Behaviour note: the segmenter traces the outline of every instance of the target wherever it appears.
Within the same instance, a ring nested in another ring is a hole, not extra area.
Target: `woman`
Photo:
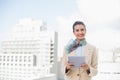
[[[80,21],[76,21],[73,25],[73,32],[76,38],[75,40],[69,41],[65,48],[64,53],[62,60],[63,66],[63,72],[65,76],[66,80],[91,80],[91,78],[97,74],[97,69],[98,61],[97,54],[97,50],[94,46],[89,44],[88,42],[87,44],[85,37],[86,31],[86,27],[84,23]],[[85,63],[81,64],[79,67],[75,67],[73,64],[68,61],[68,57],[70,56],[84,56],[85,58]]]

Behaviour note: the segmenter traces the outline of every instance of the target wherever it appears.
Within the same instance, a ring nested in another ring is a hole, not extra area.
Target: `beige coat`
[[[65,80],[91,80],[91,77],[96,75],[97,73],[98,58],[96,57],[98,57],[97,54],[97,49],[93,46],[87,43],[86,47],[85,45],[84,53],[86,62],[88,65],[90,69],[90,74],[86,74],[88,73],[82,68],[79,69],[79,68],[72,67],[66,74],[65,72],[65,68],[66,68],[65,64],[66,64],[68,60],[68,56],[74,56],[75,55],[75,51],[72,51],[72,52],[68,54],[68,52],[67,54],[65,50],[64,49],[64,54],[62,58],[62,71],[65,76]]]

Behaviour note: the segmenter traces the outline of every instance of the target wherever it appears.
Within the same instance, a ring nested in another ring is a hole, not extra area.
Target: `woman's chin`
[[[79,41],[85,39],[83,38],[77,38]]]

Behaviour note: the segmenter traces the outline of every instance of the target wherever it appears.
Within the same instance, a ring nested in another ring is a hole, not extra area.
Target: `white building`
[[[29,25],[17,24],[17,25],[12,31],[7,38],[3,41],[2,40],[1,46],[0,63],[0,80],[38,80],[46,77],[47,76],[52,75],[52,77],[56,78],[57,75],[53,74],[57,71],[57,51],[57,39],[56,35],[57,36],[56,32],[50,31],[45,30],[44,23],[41,22],[40,24],[36,25],[34,25],[27,23]],[[33,23],[35,23],[34,21]]]

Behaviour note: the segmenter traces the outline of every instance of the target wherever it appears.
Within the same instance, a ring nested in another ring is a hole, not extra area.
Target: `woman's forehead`
[[[77,25],[73,28],[78,29],[84,29],[86,28],[82,25]]]

